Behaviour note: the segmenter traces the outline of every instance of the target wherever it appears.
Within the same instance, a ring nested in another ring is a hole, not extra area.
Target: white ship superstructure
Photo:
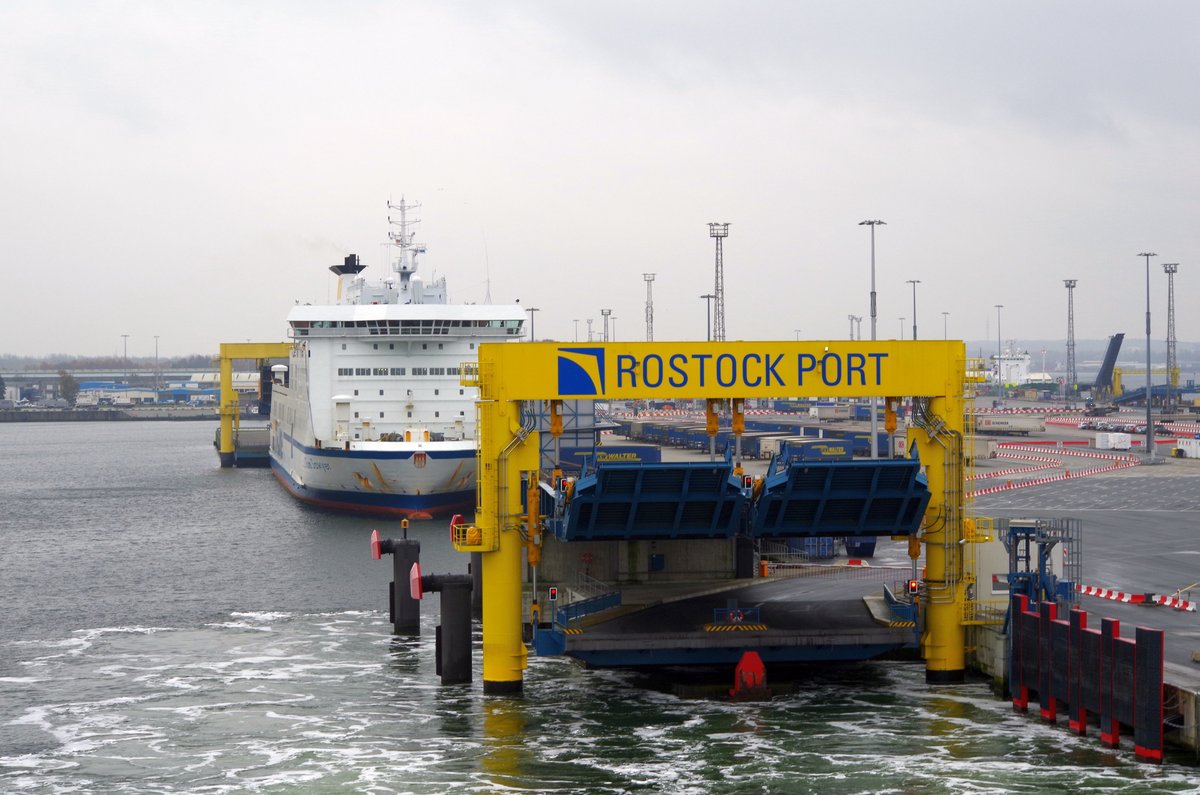
[[[338,509],[420,516],[473,509],[475,496],[475,388],[460,385],[460,368],[476,360],[479,343],[520,340],[525,314],[519,305],[449,304],[444,277],[425,283],[417,273],[417,258],[425,249],[414,245],[408,214],[416,207],[402,203],[388,206],[399,212],[398,229],[390,237],[398,250],[389,276],[381,281],[366,281],[357,255],[330,269],[338,276],[338,302],[334,305],[296,305],[288,315],[289,335],[293,342],[285,384],[274,385],[271,415],[271,462],[278,479],[294,494],[306,502]]]

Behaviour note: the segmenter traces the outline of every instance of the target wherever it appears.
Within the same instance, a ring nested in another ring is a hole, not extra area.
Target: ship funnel
[[[337,303],[357,303],[351,299],[353,292],[351,288],[354,281],[366,266],[362,265],[358,255],[350,254],[344,258],[343,264],[329,267],[331,271],[338,276],[338,286]]]

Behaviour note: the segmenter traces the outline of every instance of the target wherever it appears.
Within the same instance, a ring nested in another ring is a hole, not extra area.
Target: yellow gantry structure
[[[522,550],[532,529],[521,509],[522,477],[537,479],[539,448],[532,403],[550,400],[589,399],[615,400],[676,398],[720,400],[791,397],[832,398],[914,398],[914,419],[907,442],[917,450],[931,493],[921,533],[926,555],[922,647],[929,682],[961,682],[965,669],[964,600],[965,596],[962,444],[966,371],[965,345],[960,341],[758,341],[754,342],[562,344],[556,343],[481,344],[478,363],[463,367],[463,384],[480,387],[477,524],[455,528],[454,545],[461,552],[482,552],[484,692],[499,693],[520,691],[527,657],[522,631]]]
[[[292,343],[281,342],[271,343],[248,343],[221,343],[219,357],[220,400],[219,406],[220,428],[220,443],[219,454],[222,466],[232,466],[232,460],[235,450],[235,424],[239,416],[237,395],[233,387],[233,361],[237,359],[251,359],[256,361],[256,370],[267,360],[277,358],[288,358]]]

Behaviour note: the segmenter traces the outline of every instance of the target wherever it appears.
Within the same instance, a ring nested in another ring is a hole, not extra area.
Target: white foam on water
[[[220,622],[207,624],[208,627],[219,629],[241,629],[268,633],[273,631],[273,627],[254,624],[245,622],[229,621],[227,622]]]
[[[229,616],[236,618],[246,618],[258,621],[278,621],[292,618],[296,614],[287,612],[271,612],[267,611],[259,612],[232,611]]]

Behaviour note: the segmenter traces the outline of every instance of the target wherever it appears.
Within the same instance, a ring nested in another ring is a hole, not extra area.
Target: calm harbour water
[[[391,564],[369,560],[368,535],[375,526],[397,536],[395,522],[333,515],[295,504],[265,470],[219,470],[211,444],[213,423],[145,423],[0,424],[0,791],[33,793],[292,792],[466,793],[471,792],[616,793],[729,793],[1200,792],[1200,769],[1175,756],[1161,767],[1137,763],[1128,746],[1116,752],[1014,713],[982,684],[930,689],[919,666],[879,662],[817,671],[794,691],[759,704],[683,698],[649,688],[632,673],[585,670],[567,660],[532,658],[522,698],[484,698],[477,678],[472,686],[442,688],[434,672],[433,635],[438,601],[426,601],[420,640],[392,638],[385,604]],[[466,571],[466,557],[450,551],[441,521],[414,524],[426,572]]]

